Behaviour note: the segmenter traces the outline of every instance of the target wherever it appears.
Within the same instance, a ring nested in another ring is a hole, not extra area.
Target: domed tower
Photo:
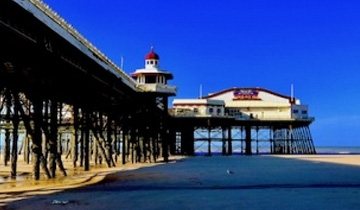
[[[151,46],[151,50],[145,57],[145,68],[156,68],[157,70],[159,63],[158,63],[159,61],[159,55],[154,52],[154,48],[152,47]]]
[[[161,70],[159,66],[159,60],[160,58],[158,54],[156,54],[153,47],[151,47],[151,51],[145,56],[145,68],[139,69],[132,73],[131,72],[131,77],[135,79],[137,82],[138,87],[142,89],[146,92],[155,92],[165,94],[169,96],[173,96],[176,95],[177,90],[176,86],[168,85],[168,80],[173,79],[173,75],[165,70]]]
[[[137,87],[144,91],[148,98],[154,97],[156,105],[162,112],[161,122],[159,126],[161,130],[159,134],[161,136],[158,142],[162,144],[162,155],[166,163],[168,160],[168,146],[169,142],[168,114],[169,116],[168,107],[168,96],[175,96],[177,92],[176,86],[168,85],[168,80],[173,79],[173,75],[167,71],[159,69],[159,55],[154,52],[154,48],[152,46],[150,51],[145,57],[145,68],[138,69],[133,73],[131,73],[131,77],[137,81]]]

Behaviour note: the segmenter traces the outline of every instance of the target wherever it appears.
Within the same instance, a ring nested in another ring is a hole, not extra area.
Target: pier
[[[158,89],[151,91],[141,86],[132,78],[125,73],[79,33],[46,5],[39,1],[15,1],[0,1],[0,31],[1,35],[0,66],[0,126],[4,144],[3,161],[5,166],[12,165],[11,177],[16,177],[18,153],[22,153],[26,162],[33,165],[33,172],[35,180],[40,178],[40,168],[47,178],[54,178],[59,170],[66,175],[61,159],[64,155],[72,158],[74,167],[82,166],[86,170],[90,170],[90,158],[97,163],[103,162],[109,167],[113,167],[119,163],[155,161],[161,156],[166,162],[168,158],[167,125],[167,96],[176,93],[176,88],[171,88],[170,94]],[[21,148],[18,144],[22,139]]]
[[[48,178],[55,178],[58,174],[67,175],[62,159],[71,157],[73,167],[83,167],[85,171],[90,170],[90,162],[111,167],[128,163],[168,161],[170,155],[178,154],[191,156],[203,151],[202,146],[206,146],[205,154],[209,156],[218,153],[225,155],[242,154],[246,155],[267,153],[272,154],[312,154],[316,153],[308,126],[315,120],[307,115],[307,106],[303,106],[293,97],[284,96],[264,89],[250,88],[233,88],[217,94],[206,96],[194,101],[174,101],[174,108],[168,109],[168,98],[177,94],[177,87],[169,84],[169,80],[173,79],[173,74],[159,68],[160,57],[152,46],[150,51],[145,57],[144,68],[137,69],[129,76],[68,23],[41,1],[31,0],[12,0],[0,2],[0,122],[1,160],[5,166],[11,166],[11,177],[16,177],[19,153],[27,164],[32,164],[34,179],[39,180],[42,173]],[[233,102],[250,103],[239,107],[218,98],[223,93],[234,95]],[[265,103],[266,107],[274,110],[262,110],[260,105],[252,106],[252,101],[256,104]],[[261,94],[266,94],[265,99],[260,98]],[[275,97],[279,101],[270,102]]]
[[[184,155],[204,155],[211,156],[212,154],[231,155],[273,154],[317,154],[314,146],[309,127],[311,121],[302,121],[290,120],[286,121],[270,120],[263,121],[259,120],[253,120],[239,121],[232,118],[213,118],[207,117],[201,118],[182,117],[173,119],[175,130],[174,149],[174,153]]]
[[[172,116],[172,120],[175,133],[175,152],[184,155],[191,155],[202,154],[210,156],[214,153],[225,155],[242,154],[246,155],[259,154],[315,154],[316,152],[309,127],[314,120],[309,114],[308,106],[303,104],[293,96],[288,96],[281,94],[262,88],[248,88],[234,87],[196,99],[175,99],[173,103]]]

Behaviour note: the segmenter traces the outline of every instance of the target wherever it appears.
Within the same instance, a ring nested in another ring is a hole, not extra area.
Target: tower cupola
[[[158,68],[159,64],[159,55],[154,52],[154,48],[152,45],[151,50],[147,55],[146,53],[145,60],[145,67],[146,69],[153,68]]]
[[[176,95],[176,87],[174,86],[168,85],[168,80],[173,79],[173,75],[169,72],[160,69],[159,65],[159,61],[160,57],[154,50],[153,45],[150,52],[146,54],[145,59],[145,68],[141,69],[137,69],[135,72],[131,73],[131,77],[137,81],[139,87],[143,87],[143,89],[149,90],[152,92],[159,92],[166,93],[172,95]]]

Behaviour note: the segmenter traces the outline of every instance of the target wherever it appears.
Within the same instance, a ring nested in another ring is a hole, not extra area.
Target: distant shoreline
[[[360,153],[360,146],[315,146],[316,151],[316,155],[359,155]],[[207,156],[207,148],[205,148],[200,151],[195,151],[195,156]],[[278,155],[276,154],[272,154],[268,152],[261,152],[257,153],[253,149],[253,155]],[[233,156],[238,156],[245,155],[245,151],[242,152],[238,150],[238,151],[233,152]],[[223,154],[219,151],[212,151],[212,156],[220,156]],[[288,154],[291,155],[307,155],[305,154]],[[287,154],[280,154],[283,155],[289,155]]]

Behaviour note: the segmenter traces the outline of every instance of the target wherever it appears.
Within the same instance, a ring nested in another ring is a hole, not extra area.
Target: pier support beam
[[[123,125],[122,128],[122,162],[123,166],[128,161],[128,157],[129,153],[128,155],[129,141],[129,133],[128,128]]]
[[[169,147],[168,142],[168,130],[167,126],[168,120],[168,100],[167,96],[163,96],[162,98],[163,104],[163,110],[164,108],[162,115],[162,140],[161,138],[162,142],[163,156],[165,162],[168,162],[169,158],[169,154],[168,147]]]
[[[207,130],[208,132],[208,136],[207,141],[208,139],[208,151],[207,156],[212,156],[211,147],[211,141],[212,141],[211,137],[212,127],[211,129],[210,124],[208,121],[208,126]]]
[[[191,156],[195,155],[194,154],[194,128],[189,126],[190,127],[184,127],[181,131],[181,154]]]
[[[251,126],[247,125],[245,127],[245,134],[246,132],[245,137],[245,155],[252,155],[251,140]]]
[[[42,131],[41,133],[42,116],[43,104],[41,100],[37,99],[35,99],[33,104],[34,108],[34,130],[32,148],[33,168],[33,172],[35,180],[39,180],[40,178],[40,164],[42,153]]]
[[[222,130],[222,155],[224,156],[228,155],[227,146],[227,139],[228,141],[226,134],[227,136],[227,131],[225,127],[223,127]]]
[[[74,124],[74,128],[73,132],[74,134],[73,140],[74,138],[73,148],[72,148],[73,150],[72,155],[73,153],[72,159],[73,157],[73,167],[76,168],[77,166],[78,157],[79,153],[78,152],[79,134],[79,109],[77,107],[73,107],[73,114]]]
[[[52,177],[55,178],[56,174],[56,160],[58,152],[58,144],[57,146],[58,138],[57,140],[58,134],[58,127],[57,129],[58,123],[58,118],[57,120],[58,114],[58,104],[56,100],[52,100],[51,102],[51,106],[50,117],[51,118],[50,125],[50,137],[49,141],[50,153],[49,167],[50,171]]]
[[[17,168],[18,150],[18,137],[19,119],[18,111],[19,109],[18,105],[19,103],[19,96],[17,92],[13,93],[15,103],[14,108],[13,117],[12,122],[13,120],[13,140],[11,158],[11,176],[12,178],[16,177],[17,173]]]
[[[90,155],[89,145],[90,141],[90,133],[91,115],[88,111],[84,111],[86,112],[82,114],[86,115],[85,116],[84,141],[84,169],[85,171],[89,171],[90,169],[90,165],[89,161]]]
[[[11,104],[12,99],[10,90],[6,88],[5,93],[5,99],[3,100],[6,100],[6,111],[5,118],[6,122],[5,135],[4,156],[4,165],[7,166],[10,159],[10,143],[11,139],[10,138],[11,134],[10,130],[11,126],[11,110],[12,102]]]
[[[230,125],[228,128],[228,155],[232,155],[233,154],[232,141],[232,128]]]

